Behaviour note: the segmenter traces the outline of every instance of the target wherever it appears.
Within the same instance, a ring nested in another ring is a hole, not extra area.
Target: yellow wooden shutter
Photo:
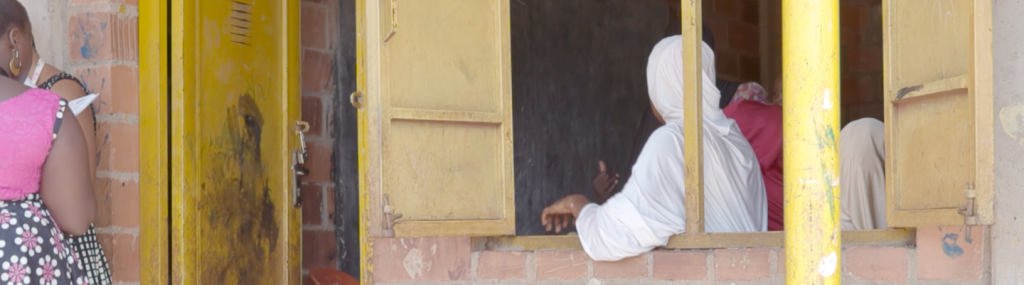
[[[422,0],[372,0],[365,2],[365,57],[360,66],[366,77],[366,93],[360,119],[365,129],[361,154],[364,161],[365,203],[369,234],[373,236],[385,236],[384,207],[391,206],[393,213],[402,215],[393,228],[396,237],[514,235],[514,204],[509,15],[508,1]]]
[[[887,160],[886,167],[888,202],[888,226],[893,227],[909,227],[942,225],[989,224],[993,222],[992,202],[993,132],[991,0],[928,1],[887,0],[883,3],[885,19],[885,115]],[[967,219],[957,211],[962,207],[975,215]]]

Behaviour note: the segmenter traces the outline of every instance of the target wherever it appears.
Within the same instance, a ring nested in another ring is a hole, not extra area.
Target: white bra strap
[[[34,85],[38,80],[40,76],[45,63],[41,57],[40,57],[37,62],[36,66],[32,74],[29,79],[33,84]]]

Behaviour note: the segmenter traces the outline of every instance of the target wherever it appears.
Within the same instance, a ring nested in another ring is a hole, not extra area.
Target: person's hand
[[[603,161],[599,161],[599,169],[600,171],[597,177],[592,181],[593,190],[599,203],[602,203],[610,197],[612,192],[619,182],[619,175],[615,173],[610,173],[607,171],[605,163]]]
[[[560,233],[563,228],[568,228],[569,225],[579,213],[583,206],[584,206],[590,202],[583,196],[578,194],[574,194],[566,197],[554,203],[543,210],[541,218],[542,225],[550,232],[553,228],[556,233]]]

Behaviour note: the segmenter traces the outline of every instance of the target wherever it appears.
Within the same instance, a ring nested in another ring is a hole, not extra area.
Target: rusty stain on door
[[[208,222],[203,224],[202,232],[211,234],[206,239],[225,247],[213,249],[220,252],[210,255],[212,260],[204,261],[205,267],[202,274],[204,283],[211,282],[217,284],[258,284],[262,280],[270,280],[273,271],[267,258],[277,251],[277,242],[280,229],[277,224],[276,205],[272,199],[261,155],[261,146],[264,118],[252,96],[245,94],[239,98],[237,104],[226,110],[227,120],[222,123],[223,133],[209,145],[211,153],[216,159],[207,172],[200,199]]]

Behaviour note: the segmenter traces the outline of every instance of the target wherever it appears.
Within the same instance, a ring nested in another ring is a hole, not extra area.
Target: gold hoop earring
[[[22,68],[22,64],[21,64],[19,52],[18,53],[17,49],[13,49],[12,51],[14,55],[14,56],[9,64],[10,69],[12,74],[12,76],[16,77],[19,76]],[[17,63],[17,65],[14,64]]]

